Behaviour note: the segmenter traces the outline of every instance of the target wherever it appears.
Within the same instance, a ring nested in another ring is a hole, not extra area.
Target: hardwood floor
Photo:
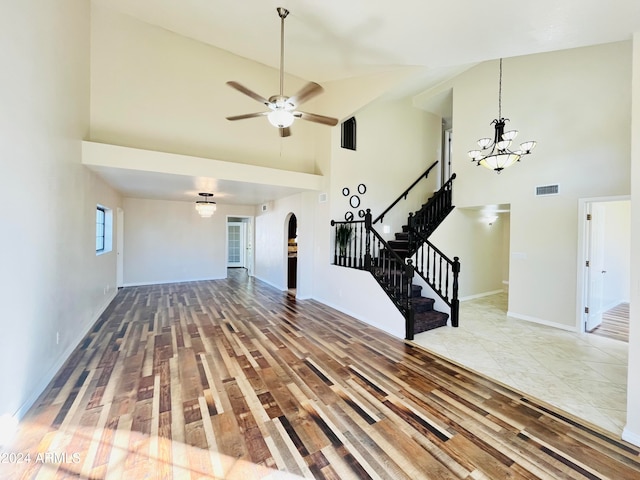
[[[640,478],[640,449],[539,402],[463,369],[411,343],[399,340],[315,301],[302,301],[243,275],[243,271],[230,271],[230,279],[123,289],[23,421],[13,447],[3,450],[0,466],[0,478],[185,479],[206,478],[235,479],[312,477],[330,479],[627,479]]]
[[[590,332],[589,333],[626,342],[628,342],[629,328],[629,303],[622,303],[602,314],[602,323]]]

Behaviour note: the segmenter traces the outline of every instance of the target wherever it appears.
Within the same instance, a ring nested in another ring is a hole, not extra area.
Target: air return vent
[[[535,190],[535,195],[538,196],[543,196],[558,195],[559,193],[559,185],[557,184],[553,184],[555,185],[551,185],[537,186]]]

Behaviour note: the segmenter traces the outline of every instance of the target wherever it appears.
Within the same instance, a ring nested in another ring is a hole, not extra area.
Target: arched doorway
[[[297,286],[297,253],[298,249],[297,242],[297,217],[292,213],[289,218],[287,229],[287,289],[295,289]]]

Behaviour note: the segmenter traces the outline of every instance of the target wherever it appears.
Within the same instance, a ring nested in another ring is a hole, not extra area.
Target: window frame
[[[104,206],[97,205],[96,208],[96,254],[100,254],[106,252],[106,240],[107,218],[107,210]],[[101,248],[98,247],[99,238],[101,241]],[[101,222],[99,217],[101,213],[102,218]],[[101,227],[102,232],[100,234],[99,229]]]
[[[341,127],[341,148],[347,149],[355,151],[356,149],[356,133],[357,127],[355,115],[343,121]]]

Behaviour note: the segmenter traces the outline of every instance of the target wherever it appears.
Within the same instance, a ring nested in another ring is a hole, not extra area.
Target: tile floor
[[[507,293],[503,293],[460,303],[460,325],[457,329],[446,327],[415,335],[416,343],[457,363],[546,402],[615,434],[621,434],[625,424],[628,344],[623,342],[588,334],[581,334],[507,317]]]

